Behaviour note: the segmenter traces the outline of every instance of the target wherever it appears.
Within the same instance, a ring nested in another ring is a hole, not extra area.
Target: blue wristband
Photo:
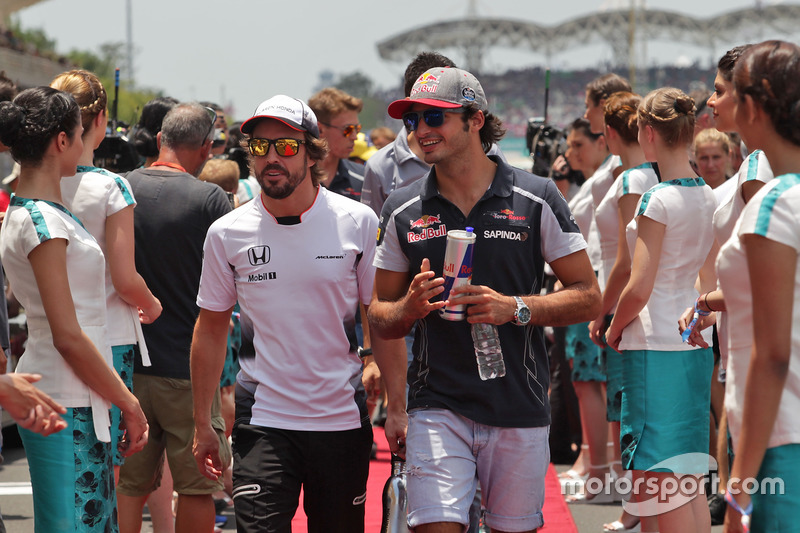
[[[706,316],[710,315],[710,312],[700,310],[698,305],[699,301],[699,296],[695,303],[694,307],[694,311],[693,318],[682,333],[681,335],[683,343],[687,342],[700,316]]]
[[[728,505],[740,514],[741,518],[740,522],[744,533],[750,533],[750,521],[753,507],[752,505],[752,500],[744,510],[733,497],[730,492],[725,491],[724,499]]]
[[[752,500],[744,510],[733,497],[730,492],[725,492],[724,498],[727,503],[735,510],[743,516],[750,516],[752,513]]]

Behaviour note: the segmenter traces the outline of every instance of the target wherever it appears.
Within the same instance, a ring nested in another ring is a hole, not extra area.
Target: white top
[[[595,210],[595,222],[599,232],[601,249],[601,265],[599,281],[601,291],[605,290],[607,281],[616,259],[619,236],[619,201],[622,197],[629,194],[640,196],[652,187],[658,184],[658,178],[650,162],[625,170],[609,189]]]
[[[734,228],[745,205],[742,195],[742,185],[748,181],[756,180],[766,183],[773,179],[773,173],[771,167],[763,151],[757,149],[746,157],[738,172],[724,184],[720,187],[732,182],[736,184],[734,189],[715,210],[713,221],[715,239],[722,245],[732,236]]]
[[[130,206],[135,206],[135,200],[128,181],[124,178],[100,168],[79,166],[77,175],[62,178],[61,183],[62,198],[65,206],[79,219],[96,240],[102,251],[107,257],[106,238],[106,226],[107,218]],[[105,283],[108,331],[107,336],[111,346],[127,345],[139,343],[144,362],[149,363],[138,314],[138,309],[128,304],[120,297],[113,284],[109,267],[106,262],[105,275]]]
[[[720,284],[724,292],[730,325],[729,332],[730,351],[726,379],[725,402],[732,439],[736,442],[741,430],[744,395],[753,339],[751,287],[746,256],[741,244],[739,237],[746,234],[756,234],[791,247],[800,252],[800,175],[790,174],[775,178],[763,187],[744,208],[735,233],[722,247],[717,264]],[[792,332],[791,359],[777,417],[768,445],[772,447],[793,443],[800,443],[800,367],[800,259],[795,274]]]
[[[237,382],[255,395],[251,423],[260,426],[294,430],[343,431],[361,427],[359,410],[354,397],[361,384],[361,362],[345,333],[354,326],[358,303],[370,304],[375,272],[373,265],[378,223],[377,216],[369,207],[320,187],[316,199],[299,224],[282,225],[266,210],[260,197],[220,218],[210,227],[205,241],[203,267],[197,303],[201,308],[219,312],[232,308],[238,299],[242,310],[253,322],[255,359],[240,358],[241,370]]]
[[[599,271],[601,267],[601,243],[599,234],[594,221],[594,211],[614,181],[613,170],[618,166],[620,161],[618,156],[609,156],[598,168],[593,175],[586,180],[570,201],[568,205],[579,228],[587,244],[587,252],[594,270]]]
[[[15,371],[42,374],[42,379],[35,385],[66,407],[92,407],[96,434],[99,440],[110,442],[108,411],[110,404],[86,385],[75,373],[54,346],[51,331],[28,255],[40,244],[50,239],[63,239],[67,240],[66,257],[68,278],[78,321],[81,328],[105,358],[107,363],[112,367],[112,355],[106,336],[105,285],[97,282],[104,278],[105,262],[102,251],[92,236],[73,215],[60,205],[45,201],[25,199],[13,196],[0,231],[0,257],[15,294],[26,311],[28,327],[28,342]]]
[[[723,187],[730,188],[730,192],[718,206],[714,214],[713,223],[715,239],[722,246],[730,239],[745,204],[742,194],[742,186],[746,181],[757,180],[765,183],[773,179],[773,172],[762,150],[756,150],[746,157],[736,174],[715,190],[715,192]],[[721,358],[720,362],[721,368],[727,368],[729,349],[728,341],[729,337],[729,317],[727,312],[717,312],[717,325],[719,344]],[[728,187],[729,182],[732,186]]]
[[[648,191],[640,198],[635,217],[626,228],[627,243],[633,258],[639,218],[645,216],[666,226],[658,268],[652,293],[641,313],[623,330],[620,348],[628,350],[644,350],[681,351],[697,349],[682,342],[677,323],[684,310],[696,300],[698,294],[694,287],[695,281],[713,243],[711,221],[715,204],[713,192],[700,178],[685,178],[661,183]]]
[[[241,205],[242,205],[250,201],[260,194],[261,189],[260,185],[255,177],[251,175],[244,179],[240,179],[237,190],[237,197]]]

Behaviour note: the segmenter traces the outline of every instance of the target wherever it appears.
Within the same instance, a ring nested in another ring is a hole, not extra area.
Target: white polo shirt
[[[347,336],[347,330],[353,327],[359,302],[370,304],[375,271],[374,264],[378,219],[370,208],[320,187],[313,205],[302,215],[300,224],[282,225],[266,210],[260,196],[212,223],[205,240],[203,267],[197,303],[201,308],[219,312],[231,308],[238,299],[242,310],[253,322],[255,359],[240,358],[241,372],[236,380],[255,395],[250,424],[291,430],[337,431],[361,428],[361,419],[355,396],[361,385],[361,362]]]

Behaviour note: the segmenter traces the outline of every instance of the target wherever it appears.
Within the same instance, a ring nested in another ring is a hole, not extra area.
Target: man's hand
[[[430,299],[440,294],[444,291],[444,278],[440,277],[435,277],[435,273],[430,269],[430,261],[426,257],[421,264],[420,272],[413,279],[404,298],[404,315],[415,320],[422,319],[431,312],[443,308],[447,301],[439,301],[431,303]]]
[[[387,417],[384,428],[385,435],[391,452],[404,460],[406,456],[405,444],[408,422],[408,417],[405,409],[393,409],[391,405],[387,408]]]
[[[362,374],[362,383],[367,394],[367,402],[370,403],[370,402],[374,403],[380,395],[381,391],[381,374],[376,363],[372,360],[366,361]]]
[[[0,403],[9,413],[20,427],[46,436],[57,432],[67,427],[67,422],[60,416],[66,413],[66,408],[56,402],[48,395],[30,384],[41,380],[41,375],[35,374],[15,373],[0,376]]]
[[[209,424],[195,425],[193,448],[193,454],[199,470],[201,474],[210,479],[216,481],[221,476],[224,469],[219,453],[219,439],[213,427]]]
[[[608,325],[604,317],[591,321],[588,327],[591,340],[598,346],[602,348],[607,347],[603,336]]]
[[[486,286],[476,285],[465,285],[452,289],[449,304],[467,304],[467,319],[469,323],[483,323],[501,325],[513,320],[517,305],[513,297],[503,295]]]

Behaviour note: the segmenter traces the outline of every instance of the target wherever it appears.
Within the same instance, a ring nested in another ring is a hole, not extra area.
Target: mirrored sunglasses
[[[323,122],[319,122],[324,125],[334,129],[341,131],[344,137],[350,137],[354,132],[357,134],[361,132],[362,126],[361,124],[350,124],[343,126],[335,126],[331,124]]]
[[[444,121],[445,113],[463,113],[465,108],[461,108],[447,109],[437,108],[431,109],[427,109],[421,112],[411,111],[403,114],[402,119],[404,125],[407,131],[412,132],[416,130],[420,124],[420,120],[424,120],[426,125],[433,128],[441,126]]]
[[[289,138],[271,139],[257,138],[253,138],[248,141],[249,150],[252,155],[260,157],[266,155],[269,151],[270,145],[274,146],[278,155],[284,157],[291,157],[297,155],[301,144],[305,144],[304,140]]]

